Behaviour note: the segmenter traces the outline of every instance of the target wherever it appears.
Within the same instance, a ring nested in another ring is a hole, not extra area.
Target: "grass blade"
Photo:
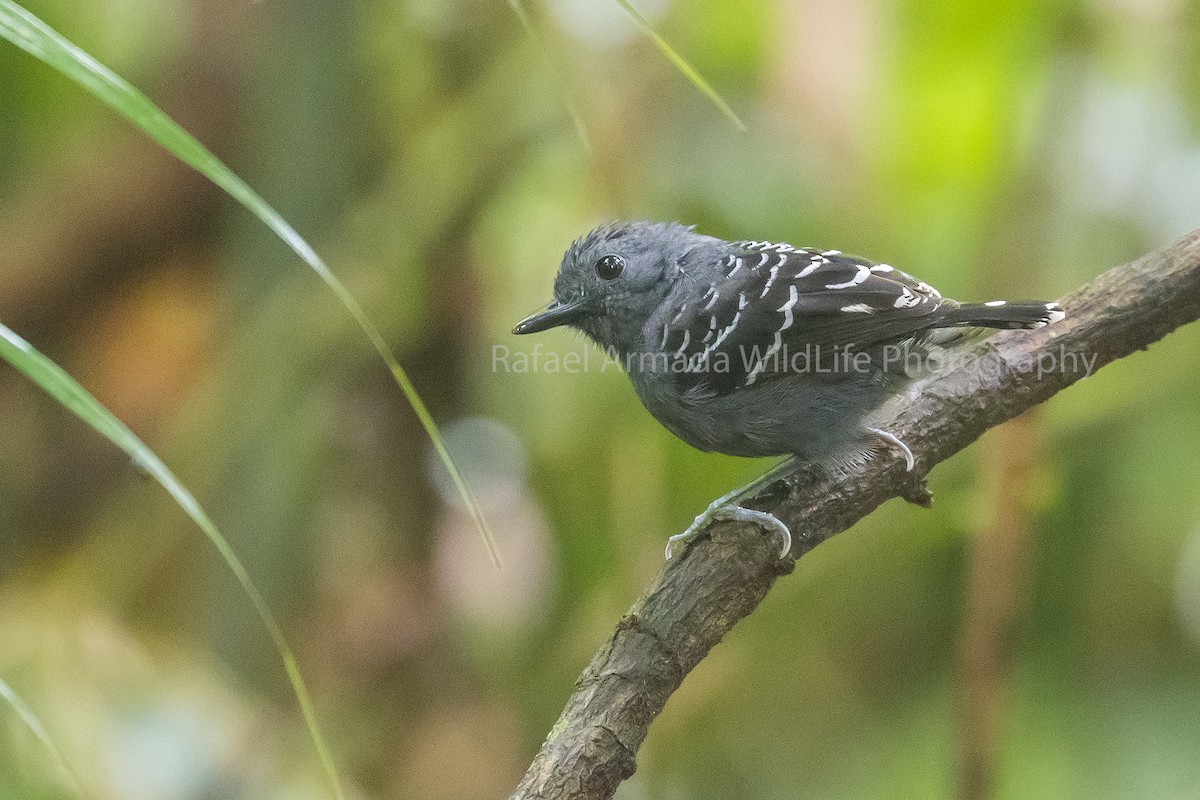
[[[509,0],[509,4],[529,36],[538,46],[557,86],[573,125],[587,155],[594,158],[594,151],[582,116],[573,102],[568,82],[563,71],[552,55],[552,50],[547,46],[545,38],[537,28],[524,5],[523,0]]]
[[[452,478],[496,566],[501,564],[497,547],[476,500],[449,454],[438,429],[419,394],[376,326],[358,302],[305,240],[263,199],[222,162],[138,90],[12,0],[0,0],[0,35],[76,82],[137,126],[174,155],[209,178],[267,226],[313,269],[346,308],[391,372],[397,384],[411,406]]]
[[[175,501],[212,542],[253,603],[281,658],[324,771],[337,798],[343,800],[345,796],[329,750],[320,731],[307,687],[300,673],[297,661],[269,607],[231,546],[193,496],[153,451],[60,367],[7,327],[0,323],[0,357],[21,372],[65,407],[126,453],[170,494]]]
[[[7,682],[0,678],[0,698],[9,704],[53,760],[73,793],[78,797],[83,798],[81,785],[41,722],[32,710]]]
[[[691,64],[684,59],[652,26],[648,20],[627,0],[615,0],[632,18],[645,35],[650,38],[667,59],[699,90],[744,134],[747,130],[746,126],[727,103]]]

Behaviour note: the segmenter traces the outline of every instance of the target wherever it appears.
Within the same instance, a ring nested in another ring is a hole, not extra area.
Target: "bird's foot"
[[[881,429],[868,427],[867,431],[881,440],[899,450],[905,459],[906,467],[906,471],[912,472],[915,466],[915,460],[913,454],[908,446],[900,439],[893,434]]]
[[[722,520],[749,522],[757,524],[769,533],[779,533],[783,541],[780,558],[784,559],[789,555],[792,545],[792,538],[789,528],[772,514],[731,504],[728,495],[713,502],[704,512],[697,516],[692,524],[684,532],[668,537],[665,552],[667,561],[671,558],[673,547],[678,543],[687,541],[699,534],[711,523]]]
[[[912,480],[903,485],[900,496],[908,502],[928,508],[932,502],[932,494],[928,489],[923,475],[912,475]],[[884,430],[867,427],[869,432],[884,442],[898,449],[905,459],[907,473],[913,473],[915,465],[915,459],[910,449],[904,442],[894,435]]]

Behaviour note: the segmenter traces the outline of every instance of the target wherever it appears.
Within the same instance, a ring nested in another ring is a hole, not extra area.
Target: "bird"
[[[676,222],[629,221],[604,224],[575,240],[566,251],[554,282],[553,302],[515,325],[513,334],[526,335],[565,325],[580,331],[621,363],[644,407],[670,432],[698,450],[745,457],[786,456],[781,463],[754,482],[716,499],[686,530],[667,539],[666,556],[717,519],[749,520],[782,537],[781,559],[791,553],[791,530],[774,516],[739,504],[801,464],[839,475],[877,454],[881,447],[895,447],[911,472],[915,462],[910,448],[892,433],[871,424],[870,416],[890,398],[903,392],[926,355],[964,335],[963,328],[1038,329],[1066,317],[1059,303],[1042,301],[963,303],[944,297],[928,284],[890,265],[833,250],[756,240],[728,241],[696,232],[695,227]]]

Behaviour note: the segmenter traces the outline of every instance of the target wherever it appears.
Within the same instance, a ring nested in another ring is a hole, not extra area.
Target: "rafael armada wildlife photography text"
[[[620,353],[614,349],[600,350],[591,346],[560,352],[537,343],[526,349],[497,343],[492,346],[491,371],[506,374],[603,372],[620,369],[626,372],[697,373],[727,374],[739,370],[746,374],[782,373],[821,374],[892,372],[913,376],[946,370],[957,371],[972,370],[987,378],[994,378],[1009,371],[1024,374],[1034,373],[1039,380],[1050,374],[1078,374],[1088,378],[1095,369],[1098,354],[1072,351],[1064,345],[1055,350],[1043,351],[1028,359],[1009,361],[990,351],[981,352],[969,349],[934,349],[927,351],[910,350],[905,344],[893,344],[867,349],[857,349],[852,346],[808,344],[801,348],[740,347],[735,355],[719,350],[689,357],[679,353],[653,352],[648,351]]]

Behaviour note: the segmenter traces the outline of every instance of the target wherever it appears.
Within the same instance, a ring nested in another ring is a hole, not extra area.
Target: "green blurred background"
[[[662,543],[716,496],[762,472],[766,464],[694,452],[656,425],[615,369],[517,371],[495,354],[584,352],[586,342],[563,331],[517,340],[511,324],[546,301],[562,250],[594,224],[616,218],[680,219],[715,235],[834,247],[899,264],[957,298],[1052,297],[1200,225],[1200,1],[924,2],[917,0],[646,0],[639,6],[730,103],[750,129],[743,135],[654,48],[613,0],[527,2],[534,37],[504,1],[30,0],[27,7],[150,95],[264,195],[321,251],[383,329],[440,423],[498,538],[506,567],[497,573],[389,374],[334,297],[259,222],[74,85],[7,43],[0,43],[0,319],[58,361],[163,456],[221,526],[282,620],[354,798],[492,798],[511,792],[592,654],[661,564]],[[893,502],[809,555],[686,681],[654,725],[620,798],[1187,798],[1200,796],[1200,332],[1196,325],[1088,380],[934,470],[932,512]],[[0,675],[28,700],[92,799],[312,798],[329,796],[277,655],[237,582],[183,512],[112,447],[5,365],[0,368]],[[9,707],[0,705],[0,798],[72,797],[47,755]]]

